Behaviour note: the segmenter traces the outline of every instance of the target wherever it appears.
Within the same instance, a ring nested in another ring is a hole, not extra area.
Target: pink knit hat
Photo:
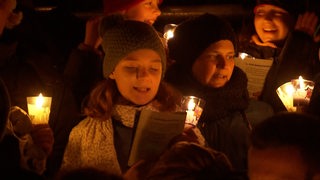
[[[137,4],[144,1],[145,0],[103,0],[104,6],[104,13],[107,14],[113,13],[119,11],[128,9]],[[163,0],[158,0],[158,4],[162,3]]]

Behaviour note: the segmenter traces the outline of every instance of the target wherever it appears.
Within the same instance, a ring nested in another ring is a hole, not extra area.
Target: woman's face
[[[260,5],[255,8],[254,24],[256,32],[263,43],[264,42],[272,42],[274,43],[284,41],[287,36],[289,32],[293,25],[293,20],[289,13],[283,9],[273,5],[267,5],[263,4],[265,5]]]
[[[194,63],[192,67],[192,72],[195,78],[202,84],[209,87],[218,88],[223,86],[230,80],[234,67],[234,60],[235,52],[233,44],[230,40],[221,40],[214,43],[209,46],[197,59]]]
[[[158,7],[158,0],[145,0],[143,1],[127,10],[126,10],[124,14],[126,18],[130,20],[134,20],[144,22],[151,25],[153,24],[161,13],[161,12]]]
[[[126,99],[137,105],[143,105],[148,103],[153,100],[157,93],[160,83],[162,76],[162,65],[160,56],[155,51],[148,49],[140,49],[130,53],[117,64],[114,70],[109,77],[115,80],[118,89],[121,95]]]

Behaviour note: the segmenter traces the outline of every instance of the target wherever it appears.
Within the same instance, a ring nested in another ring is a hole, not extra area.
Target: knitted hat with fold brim
[[[255,5],[254,12],[255,12],[257,7],[258,7],[261,5],[272,5],[276,6],[285,10],[291,14],[295,16],[303,12],[306,8],[307,3],[306,2],[305,0],[257,0],[256,3],[256,7]]]
[[[105,56],[103,64],[103,74],[106,79],[113,71],[117,64],[130,53],[137,50],[144,49],[149,49],[153,50],[158,53],[161,59],[162,67],[162,78],[165,72],[166,66],[166,56],[165,49],[159,36],[155,29],[151,26],[145,23],[137,21],[126,20],[111,28],[107,29],[104,34],[103,39],[102,46],[105,53]]]
[[[169,57],[173,59],[180,65],[190,70],[193,64],[200,55],[212,44],[221,40],[230,40],[233,44],[237,52],[237,40],[236,35],[230,23],[224,19],[215,15],[211,14],[204,14],[199,16],[189,19],[183,22],[176,27],[173,38],[169,39],[168,41]]]

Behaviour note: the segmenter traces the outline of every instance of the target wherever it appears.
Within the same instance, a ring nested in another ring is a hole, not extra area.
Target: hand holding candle
[[[48,124],[37,124],[35,125],[34,125],[32,130],[31,133],[30,133],[34,143],[35,144],[43,150],[47,155],[51,154],[54,141],[54,137],[53,132],[52,130]]]
[[[27,97],[27,99],[28,113],[31,119],[33,125],[34,124],[48,124],[50,112],[52,98],[50,97],[44,97],[40,92],[39,96],[35,97]]]

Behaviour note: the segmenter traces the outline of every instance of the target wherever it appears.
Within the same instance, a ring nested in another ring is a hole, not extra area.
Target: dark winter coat
[[[72,50],[70,55],[64,71],[64,76],[67,82],[70,86],[75,97],[81,111],[81,105],[86,96],[90,93],[90,90],[94,87],[96,83],[103,79],[102,72],[102,64],[103,58],[96,53],[92,51],[88,51],[82,50],[76,48]]]
[[[199,121],[198,126],[205,138],[209,146],[217,150],[225,153],[229,158],[235,167],[242,170],[246,169],[246,162],[248,143],[248,139],[249,131],[245,111],[249,105],[249,97],[247,89],[247,77],[243,71],[236,67],[229,82],[223,88],[214,88],[206,87],[200,84],[192,77],[192,73],[183,69],[182,66],[177,66],[173,65],[168,71],[166,76],[166,80],[182,92],[183,95],[191,95],[199,97],[207,101]]]

